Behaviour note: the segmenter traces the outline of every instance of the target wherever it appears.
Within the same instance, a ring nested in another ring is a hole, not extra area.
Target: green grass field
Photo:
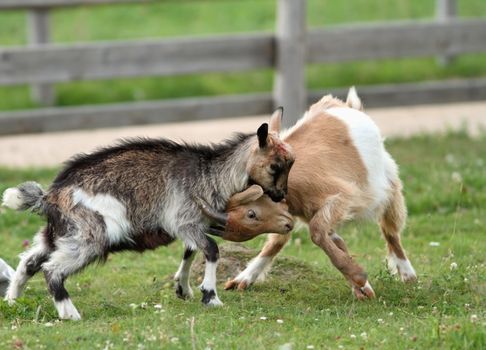
[[[151,5],[126,5],[91,7],[55,11],[53,17],[53,42],[64,43],[110,40],[123,40],[153,37],[163,37],[263,31],[273,31],[275,24],[275,0],[246,0],[164,1]],[[57,104],[62,106],[194,96],[245,93],[272,90],[273,72],[269,70],[228,74],[211,74],[176,77],[145,77],[130,79],[80,82],[57,84]],[[460,56],[451,64],[445,67],[438,66],[434,58],[391,60],[340,64],[312,65],[307,71],[309,88],[345,87],[353,85],[408,82],[437,79],[486,76],[486,54]],[[338,0],[308,0],[308,22],[310,27],[356,22],[433,18],[435,0],[399,0],[395,1],[365,0],[342,1]],[[25,45],[26,39],[25,12],[2,12],[0,16],[0,46]],[[35,107],[29,97],[29,89],[25,86],[0,87],[0,111]],[[486,2],[482,0],[462,0],[458,2],[460,17],[486,17]]]
[[[191,349],[276,349],[285,344],[294,349],[363,349],[484,349],[486,345],[486,135],[474,140],[459,132],[447,135],[425,136],[387,141],[388,148],[400,165],[410,216],[402,239],[420,278],[416,285],[404,285],[388,274],[383,261],[385,252],[384,243],[375,225],[349,225],[340,231],[357,260],[366,267],[377,296],[375,300],[363,302],[354,300],[347,284],[320,249],[313,245],[305,230],[296,233],[265,282],[256,285],[246,292],[223,291],[219,283],[219,294],[225,305],[222,309],[207,309],[199,303],[200,293],[195,290],[196,300],[183,302],[175,297],[171,276],[177,268],[182,251],[180,242],[144,255],[128,253],[112,255],[105,265],[92,267],[68,280],[67,287],[84,319],[81,323],[57,321],[54,307],[47,293],[43,278],[37,275],[30,282],[23,298],[12,308],[0,300],[0,349],[119,349]],[[15,266],[24,239],[30,239],[43,221],[35,215],[0,209],[0,256]],[[56,173],[55,169],[36,169],[30,170],[0,169],[0,191],[25,180],[36,180],[47,186]],[[246,245],[256,249],[263,241],[263,237]],[[198,281],[192,280],[193,289]]]

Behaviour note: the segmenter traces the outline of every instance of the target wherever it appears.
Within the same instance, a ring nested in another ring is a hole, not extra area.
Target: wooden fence
[[[60,82],[155,75],[162,76],[214,72],[243,71],[266,68],[276,68],[274,93],[251,94],[231,96],[206,97],[74,107],[47,107],[22,111],[0,112],[0,134],[52,131],[205,119],[269,113],[275,105],[284,105],[286,112],[286,122],[291,125],[301,114],[308,104],[324,92],[306,91],[305,64],[395,58],[437,56],[443,63],[460,54],[486,51],[486,19],[460,19],[453,17],[455,0],[437,0],[438,20],[393,22],[345,25],[308,30],[306,26],[306,0],[277,0],[277,25],[275,33],[268,33],[212,36],[204,38],[186,38],[76,44],[49,44],[49,12],[59,7],[114,3],[138,3],[151,1],[121,0],[1,0],[0,10],[23,9],[29,11],[30,46],[0,49],[0,85],[32,84],[32,97],[38,102],[47,106],[53,102],[54,94],[51,84]],[[359,92],[367,106],[384,106],[486,99],[486,79],[465,79],[459,80],[378,86],[359,86]],[[340,90],[333,90],[338,96],[345,93]]]

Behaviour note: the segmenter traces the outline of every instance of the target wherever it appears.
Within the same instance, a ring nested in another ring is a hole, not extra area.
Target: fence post
[[[457,0],[436,0],[436,19],[440,22],[447,22],[452,18],[456,17],[457,13]],[[454,56],[445,54],[447,55],[440,56],[437,60],[440,65],[444,66],[448,64],[453,60]]]
[[[28,41],[30,46],[35,46],[44,44],[50,42],[49,14],[49,10],[37,8],[29,11],[28,14]],[[31,87],[31,98],[37,103],[41,105],[48,106],[53,105],[55,99],[54,92],[52,85],[43,83],[44,84],[33,84]]]
[[[274,85],[274,102],[275,106],[284,106],[284,115],[283,122],[286,127],[293,125],[306,109],[307,100],[306,102],[307,94],[305,77],[306,35],[306,0],[278,0],[276,38],[276,71]]]

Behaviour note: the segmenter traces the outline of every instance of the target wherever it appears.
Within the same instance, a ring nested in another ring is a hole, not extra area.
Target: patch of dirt
[[[245,247],[243,244],[235,243],[225,243],[219,246],[220,252],[220,259],[218,263],[217,274],[217,283],[223,283],[230,279],[234,278],[238,274],[244,269],[252,258],[256,257],[259,251]],[[296,276],[307,276],[320,273],[309,264],[292,257],[277,256],[269,273],[270,276],[285,280],[296,278]],[[204,255],[198,254],[192,266],[192,276],[196,279],[198,283],[202,282],[204,274],[205,266]]]

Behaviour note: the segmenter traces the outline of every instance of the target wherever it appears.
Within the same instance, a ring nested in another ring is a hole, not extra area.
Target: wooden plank
[[[172,75],[211,72],[237,71],[273,67],[273,39],[271,34],[245,34],[239,35],[173,39],[67,45],[46,45],[41,47],[13,48],[0,48],[0,84],[10,84],[48,82],[59,82],[89,79],[105,79],[110,78],[157,75]]]
[[[7,135],[23,133],[33,133],[82,129],[87,129],[172,122],[178,122],[263,114],[270,113],[272,109],[272,97],[270,93],[215,97],[176,99],[174,100],[126,103],[107,105],[98,105],[78,107],[46,108],[22,111],[0,112],[0,135]]]
[[[305,62],[306,46],[305,42],[306,34],[306,0],[279,0],[277,12],[276,49],[276,70],[274,86],[274,93],[275,107],[284,106],[284,126],[292,126],[298,118],[305,110],[306,95],[305,70]]]
[[[455,19],[444,23],[433,21],[413,21],[344,26],[337,26],[332,28],[312,30],[308,35],[308,62],[314,63],[321,62],[336,62],[394,58],[433,56],[445,54],[456,54],[486,51],[486,20],[478,19]]]
[[[154,0],[0,0],[0,10],[16,10],[23,9],[44,8],[67,7],[78,6],[101,5],[106,4],[129,3],[141,3],[154,2]]]
[[[30,47],[36,47],[40,45],[48,43],[50,40],[50,34],[49,11],[48,9],[34,9],[28,12],[28,39]],[[53,87],[48,84],[35,84],[31,86],[31,94],[33,101],[43,106],[49,106],[53,105],[55,100]]]
[[[479,101],[486,100],[486,78],[479,79],[456,79],[450,80],[400,84],[391,84],[372,86],[357,86],[357,91],[366,108],[415,105],[423,104],[444,103],[467,101]],[[308,100],[308,105],[318,100],[324,95],[330,93],[345,100],[348,89],[338,88],[340,89],[331,89],[324,91],[312,91]]]
[[[436,0],[436,18],[439,22],[446,23],[457,16],[457,0]],[[438,63],[443,66],[450,64],[454,57],[455,56],[449,55],[443,55],[438,58]]]

